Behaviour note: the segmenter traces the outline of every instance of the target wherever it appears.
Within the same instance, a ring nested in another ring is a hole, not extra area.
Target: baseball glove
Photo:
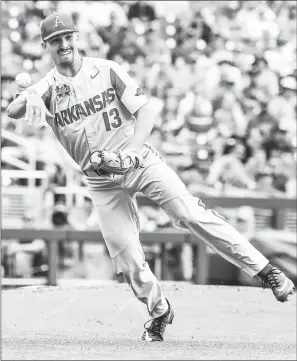
[[[127,173],[132,168],[136,169],[140,166],[140,161],[138,153],[133,151],[134,150],[121,151],[117,153],[111,152],[104,149],[103,150],[99,150],[92,153],[90,158],[90,162],[94,171],[100,174],[101,171],[107,172],[112,174],[123,175]]]

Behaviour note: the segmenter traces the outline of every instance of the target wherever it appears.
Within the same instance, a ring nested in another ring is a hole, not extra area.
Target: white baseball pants
[[[167,303],[162,292],[159,282],[150,269],[146,261],[139,239],[139,222],[135,192],[141,192],[161,206],[171,219],[175,225],[186,228],[197,237],[197,242],[202,241],[218,253],[224,258],[244,271],[252,277],[264,268],[269,262],[265,257],[250,244],[248,240],[244,237],[232,226],[228,223],[216,212],[212,210],[207,210],[199,204],[199,199],[191,195],[184,184],[172,168],[162,159],[154,148],[143,146],[144,159],[143,166],[135,171],[128,172],[125,176],[114,176],[110,175],[99,177],[87,177],[89,190],[94,205],[98,213],[100,227],[113,263],[114,271],[116,275],[122,274],[138,299],[146,304],[148,312],[152,318],[159,317],[167,311]]]

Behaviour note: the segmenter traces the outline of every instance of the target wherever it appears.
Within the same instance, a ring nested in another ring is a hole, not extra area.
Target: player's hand
[[[115,175],[119,175],[123,176],[130,170],[139,168],[141,164],[141,155],[137,151],[130,149],[116,153],[108,151],[104,149],[103,150],[99,150],[92,153],[89,160],[92,169],[99,174],[102,173],[102,170],[110,174]]]
[[[118,153],[123,160],[128,157],[133,165],[133,168],[136,169],[141,165],[143,158],[142,160],[142,156],[136,149],[132,148],[129,148],[122,150]]]
[[[46,124],[46,116],[53,117],[53,115],[49,112],[44,103],[44,102],[40,96],[33,89],[29,89],[26,93],[26,98],[27,100],[26,105],[26,109],[25,120],[29,126],[34,125],[41,127],[42,126]]]

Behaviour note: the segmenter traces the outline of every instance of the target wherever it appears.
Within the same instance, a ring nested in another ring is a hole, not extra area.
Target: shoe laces
[[[262,286],[264,289],[268,287],[269,288],[279,287],[280,286],[280,282],[278,278],[278,275],[282,272],[281,270],[274,267],[273,266],[262,278]]]
[[[163,335],[166,325],[170,323],[167,321],[166,320],[167,312],[165,315],[148,321],[144,324],[144,328],[147,330],[149,330],[159,334]],[[146,327],[147,324],[152,321],[151,325],[148,327]]]

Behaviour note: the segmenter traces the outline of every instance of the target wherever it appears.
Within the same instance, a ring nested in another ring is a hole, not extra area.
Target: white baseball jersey
[[[89,57],[84,57],[81,68],[74,77],[62,76],[55,67],[50,71],[36,84],[28,88],[34,89],[43,99],[47,108],[55,117],[51,119],[47,117],[47,121],[60,142],[70,155],[79,165],[83,171],[87,171],[89,158],[93,151],[104,148],[110,151],[116,151],[128,145],[134,133],[135,118],[133,114],[149,101],[139,86],[120,65],[113,61]]]

